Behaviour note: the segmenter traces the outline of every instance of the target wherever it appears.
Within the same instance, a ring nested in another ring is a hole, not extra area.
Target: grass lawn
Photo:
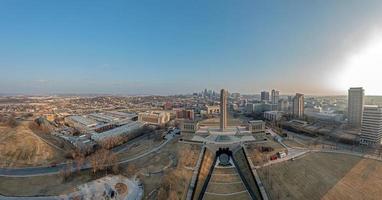
[[[270,195],[272,199],[321,199],[332,188],[338,183],[361,161],[360,157],[353,156],[342,154],[320,153],[312,153],[294,161],[289,161],[262,168],[258,170],[260,176],[264,184],[267,191]]]

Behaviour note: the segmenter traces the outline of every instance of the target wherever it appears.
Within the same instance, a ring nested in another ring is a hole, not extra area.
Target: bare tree
[[[72,163],[71,161],[67,161],[65,166],[59,171],[59,174],[62,179],[63,182],[67,181],[70,178],[72,174]]]
[[[75,157],[74,158],[76,166],[76,169],[78,173],[82,170],[81,169],[85,162],[85,155],[79,152],[75,155]]]
[[[136,165],[134,164],[128,164],[127,169],[128,176],[129,175],[133,175],[136,171],[138,169]]]
[[[106,172],[110,169],[112,169],[113,172],[118,172],[118,161],[117,156],[111,151],[103,148],[98,150],[90,157],[90,162],[92,167],[92,171],[94,175],[97,171],[106,171]]]
[[[13,112],[8,118],[6,124],[11,127],[13,128],[17,126],[18,125],[17,121],[15,117],[16,116]]]
[[[114,147],[123,143],[124,141],[124,137],[120,136],[114,136],[116,137],[111,137],[104,139],[101,143],[102,148],[106,149],[110,149]]]

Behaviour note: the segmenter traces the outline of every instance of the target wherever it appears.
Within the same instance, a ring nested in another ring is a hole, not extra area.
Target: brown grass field
[[[303,143],[296,142],[295,140],[291,139],[287,139],[283,141],[287,146],[292,147],[306,148],[309,146],[307,145],[306,145]]]
[[[48,165],[53,162],[63,160],[63,153],[53,148],[43,141],[36,135],[32,131],[29,126],[30,122],[24,121],[14,128],[6,126],[0,126],[0,167],[18,167],[27,166]]]
[[[289,161],[262,168],[258,170],[261,178],[267,190],[270,195],[271,199],[328,199],[332,200],[369,199],[379,199],[382,195],[382,162],[371,160],[349,155],[328,153],[311,153],[294,161]]]
[[[91,175],[90,177],[89,172],[85,171],[78,174],[73,175],[73,178],[66,182],[62,182],[62,177],[59,175],[35,176],[31,177],[22,177],[14,178],[4,177],[0,177],[0,194],[7,196],[47,196],[65,194],[65,193],[74,191],[75,187],[79,185],[87,182],[92,180]]]
[[[354,167],[350,170],[343,179],[342,179],[332,188],[329,191],[323,198],[325,200],[338,200],[361,199],[365,199],[378,200],[382,198],[382,162],[368,159],[363,159]]]

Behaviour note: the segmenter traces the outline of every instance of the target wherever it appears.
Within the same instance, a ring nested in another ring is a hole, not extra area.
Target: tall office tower
[[[279,91],[273,90],[271,92],[271,98],[272,110],[274,111],[278,110],[279,96]]]
[[[282,100],[279,100],[278,109],[279,111],[288,112],[289,112],[289,105],[290,105],[288,100],[284,99],[280,99]]]
[[[382,132],[382,107],[376,106],[365,106],[363,112],[361,130],[360,143],[366,145],[381,144]]]
[[[269,92],[265,91],[262,91],[261,94],[261,101],[269,101]]]
[[[348,91],[348,121],[349,125],[353,127],[358,128],[361,126],[361,122],[362,118],[364,103],[364,90],[362,87],[358,87],[356,88],[350,88]]]
[[[293,105],[292,112],[294,117],[298,118],[302,118],[304,115],[304,95],[299,93],[296,93],[296,95],[293,99]]]
[[[220,130],[223,131],[224,131],[227,125],[227,100],[228,92],[226,90],[222,89],[221,91],[220,98]]]

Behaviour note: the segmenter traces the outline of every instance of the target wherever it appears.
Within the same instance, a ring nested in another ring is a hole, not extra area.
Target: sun
[[[378,34],[373,34],[363,47],[354,53],[348,56],[343,64],[337,80],[336,81],[338,86],[340,90],[345,90],[351,87],[364,87],[367,94],[378,95],[382,95],[382,34],[380,33]]]

